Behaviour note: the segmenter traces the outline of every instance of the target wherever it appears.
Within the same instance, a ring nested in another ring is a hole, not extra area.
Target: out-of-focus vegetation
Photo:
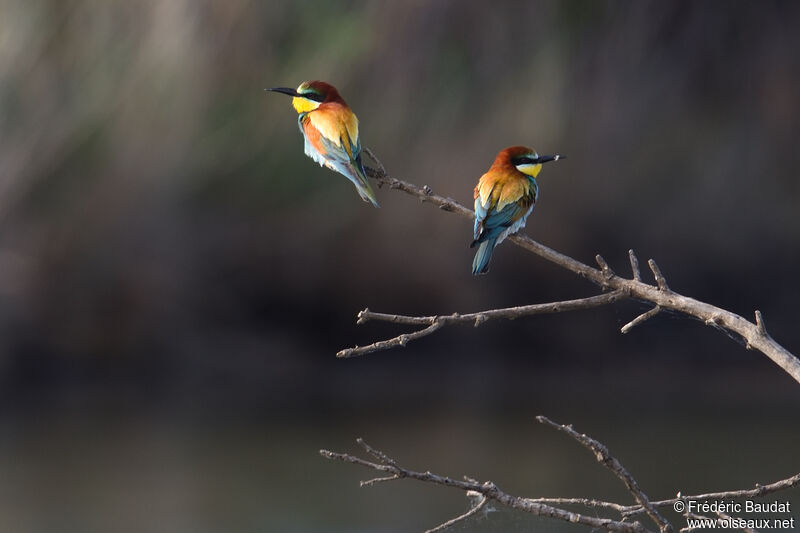
[[[198,2],[3,2],[0,64],[1,284],[0,320],[6,382],[82,379],[80,374],[138,368],[150,379],[197,371],[199,360],[213,374],[221,366],[243,380],[253,378],[248,365],[261,367],[255,387],[273,381],[283,370],[373,335],[354,330],[351,318],[360,307],[429,312],[476,309],[579,295],[592,289],[509,245],[500,249],[492,275],[478,280],[470,277],[469,224],[416,204],[394,192],[380,191],[383,210],[364,209],[346,182],[305,158],[288,99],[261,89],[320,77],[337,85],[361,118],[363,143],[376,151],[391,172],[469,203],[473,184],[502,146],[521,143],[571,157],[542,175],[542,198],[527,232],[543,242],[586,261],[599,251],[621,269],[628,246],[659,260],[676,288],[747,314],[761,306],[775,335],[791,348],[800,341],[792,325],[800,231],[797,140],[800,129],[800,65],[797,53],[797,5],[745,2],[726,8],[715,4],[562,2],[515,4],[456,3]],[[462,345],[453,337],[441,344],[457,349],[501,347],[499,357],[549,360],[540,343],[570,359],[602,358],[614,367],[621,348],[613,327],[592,328],[569,316],[541,328],[541,321],[483,331]],[[659,339],[693,327],[661,323]],[[726,352],[739,356],[736,346],[713,344]]]
[[[619,416],[651,408],[651,417],[679,417],[699,406],[726,406],[728,417],[747,403],[774,413],[797,412],[795,384],[761,354],[748,352],[708,327],[660,316],[623,337],[617,329],[642,310],[634,305],[449,331],[405,349],[355,361],[334,361],[335,350],[394,332],[379,325],[354,326],[358,309],[413,313],[466,311],[584,296],[596,288],[506,243],[497,250],[490,276],[471,277],[470,223],[413,201],[396,191],[378,190],[380,211],[361,202],[348,182],[305,157],[289,98],[262,90],[319,78],[335,84],[360,118],[362,142],[377,153],[390,173],[470,204],[473,185],[503,146],[525,144],[570,158],[542,172],[540,201],[525,231],[537,240],[586,262],[599,252],[619,271],[627,271],[627,248],[657,259],[674,289],[749,316],[761,308],[771,333],[790,350],[800,351],[797,315],[800,226],[800,96],[800,4],[789,2],[367,2],[191,0],[0,0],[0,388],[6,420],[37,412],[58,418],[66,411],[118,419],[121,412],[206,421],[209,417],[284,420],[310,426],[330,417],[360,420],[379,415],[389,425],[395,414],[468,412],[471,425],[506,413],[592,416],[601,404]],[[304,441],[309,450],[334,443]]]

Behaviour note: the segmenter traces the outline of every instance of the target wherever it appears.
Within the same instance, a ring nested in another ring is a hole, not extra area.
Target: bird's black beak
[[[270,91],[282,93],[291,96],[295,97],[300,96],[295,89],[289,88],[280,87],[277,87],[273,88],[267,88],[264,90],[269,91]]]
[[[567,157],[563,155],[546,155],[544,156],[540,156],[538,159],[538,163],[544,163],[552,161],[557,161],[561,159],[565,159]]]

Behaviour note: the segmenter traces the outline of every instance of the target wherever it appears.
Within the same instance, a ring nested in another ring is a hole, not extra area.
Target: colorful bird
[[[544,163],[566,158],[562,155],[539,156],[535,150],[521,146],[513,146],[500,151],[490,169],[482,175],[474,190],[475,209],[474,239],[470,247],[479,246],[473,261],[472,273],[476,275],[488,272],[488,267],[494,248],[509,235],[524,227],[538,197],[538,185],[536,179]]]
[[[375,207],[379,207],[375,194],[366,177],[361,157],[361,146],[359,138],[358,119],[334,86],[322,81],[307,81],[300,84],[297,89],[279,87],[265,89],[293,96],[292,104],[299,115],[298,122],[299,128],[305,139],[305,154],[320,164],[345,176],[353,183],[362,199],[371,202]]]

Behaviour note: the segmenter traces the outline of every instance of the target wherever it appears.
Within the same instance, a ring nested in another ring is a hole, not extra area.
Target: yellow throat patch
[[[542,163],[536,164],[527,164],[517,165],[516,168],[521,172],[525,174],[533,177],[537,177],[542,167]]]
[[[303,97],[293,97],[292,104],[298,114],[314,110],[319,107],[320,103]]]

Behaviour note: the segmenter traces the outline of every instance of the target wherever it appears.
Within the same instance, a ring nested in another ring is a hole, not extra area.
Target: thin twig
[[[658,289],[665,292],[669,292],[670,290],[666,281],[666,279],[659,268],[654,259],[649,259],[648,263],[651,270],[657,283]]]
[[[770,336],[759,330],[757,325],[736,314],[669,290],[663,277],[660,285],[654,286],[643,282],[634,274],[633,280],[614,275],[609,279],[605,276],[601,269],[596,269],[539,243],[525,235],[513,234],[507,240],[541,257],[601,286],[617,289],[624,289],[630,297],[695,317],[705,323],[734,333],[745,340],[750,347],[763,353],[800,383],[800,360]],[[423,188],[390,176],[385,171],[366,167],[366,174],[380,184],[387,185],[392,189],[400,190],[418,199],[424,203],[430,203],[444,210],[472,219],[475,215],[472,211],[452,199],[437,195],[428,187]]]
[[[621,533],[648,533],[647,529],[640,523],[631,519],[643,513],[660,516],[654,509],[664,507],[674,508],[676,502],[687,502],[691,500],[713,500],[755,498],[800,486],[800,473],[782,480],[765,485],[756,484],[755,488],[691,495],[687,496],[679,493],[676,498],[648,502],[646,497],[632,476],[628,475],[633,482],[623,480],[638,501],[637,505],[628,505],[585,498],[523,498],[505,493],[490,481],[480,482],[468,476],[462,481],[428,472],[417,472],[404,468],[387,454],[370,446],[361,439],[357,439],[358,444],[370,455],[376,458],[379,462],[368,461],[349,454],[320,450],[319,454],[328,459],[360,465],[388,475],[361,482],[361,487],[406,478],[425,482],[482,494],[486,498],[511,508],[537,515]],[[558,424],[544,417],[536,417],[539,421],[565,432],[593,451],[600,462],[619,475],[612,462],[606,446],[590,437],[576,432],[572,427]],[[622,521],[575,513],[557,506],[563,505],[581,505],[588,508],[613,510],[620,514]],[[620,464],[621,471],[628,472]]]
[[[624,334],[628,333],[632,328],[653,317],[657,315],[661,311],[661,307],[657,305],[650,310],[641,314],[623,326],[620,331]]]
[[[567,434],[594,453],[597,460],[611,471],[625,484],[637,503],[641,505],[663,533],[668,533],[672,532],[672,527],[650,502],[647,496],[639,486],[636,480],[610,452],[606,446],[585,434],[581,434],[574,430],[571,425],[565,425],[556,423],[544,416],[537,416],[536,420]]]
[[[361,487],[368,486],[379,483],[384,482],[392,481],[398,479],[398,476],[394,475],[389,476],[381,477],[361,481],[360,484]]]
[[[631,265],[632,275],[632,280],[639,282],[641,281],[641,276],[638,259],[633,249],[629,249],[628,253],[629,255],[629,260]]]
[[[395,461],[384,453],[372,447],[368,444],[361,438],[358,438],[356,441],[365,451],[383,463],[389,465],[396,466]]]
[[[587,498],[550,498],[544,497],[542,498],[529,498],[530,501],[547,504],[558,505],[579,505],[590,508],[609,509],[623,514],[630,506],[620,504],[612,502],[605,501]],[[642,507],[636,506],[637,510]]]
[[[674,498],[650,502],[655,507],[672,507],[677,501],[700,500],[743,499],[752,498],[756,498],[795,487],[800,485],[800,472],[787,478],[765,485],[757,484],[753,489],[744,489],[709,493],[687,496],[680,495]],[[621,512],[626,516],[633,516],[643,513],[644,509],[639,505],[625,507]]]
[[[372,151],[367,147],[363,147],[363,151],[377,164],[380,171],[382,173],[386,176],[386,172],[385,168],[382,163]]]
[[[441,328],[444,324],[438,321],[434,322],[421,330],[410,333],[405,333],[383,341],[379,341],[366,346],[349,348],[340,350],[336,355],[337,358],[348,358],[360,356],[379,351],[385,350],[399,346],[405,346],[409,342],[431,334]]]
[[[359,465],[396,476],[397,479],[408,478],[439,485],[457,488],[468,492],[472,491],[481,494],[488,500],[494,501],[505,506],[540,516],[544,516],[572,523],[577,523],[591,527],[619,533],[650,533],[637,521],[621,521],[584,515],[509,494],[503,491],[492,482],[488,481],[482,483],[468,480],[460,480],[428,472],[420,472],[407,469],[401,466],[393,459],[390,465],[383,460],[379,463],[365,460],[349,454],[320,450],[320,454],[325,458]],[[380,452],[385,457],[389,457]]]
[[[600,267],[603,274],[607,279],[609,279],[614,276],[614,271],[610,267],[603,257],[599,253],[595,257],[596,261]]]
[[[653,507],[660,508],[668,507],[672,508],[676,502],[694,500],[727,500],[762,497],[770,494],[800,486],[800,473],[788,478],[766,485],[758,485],[753,489],[744,489],[686,496],[680,495],[675,498],[650,502]],[[530,498],[533,502],[557,505],[578,505],[591,508],[609,509],[620,513],[623,519],[645,513],[645,509],[640,505],[623,505],[618,503],[586,498]]]
[[[357,324],[362,324],[372,320],[407,325],[427,326],[413,333],[406,333],[390,339],[376,342],[366,346],[343,349],[336,354],[340,358],[349,358],[405,345],[409,342],[431,334],[445,326],[471,323],[476,327],[491,319],[502,319],[513,320],[517,318],[542,314],[551,314],[592,308],[610,304],[626,297],[624,290],[618,290],[586,298],[482,311],[474,313],[428,316],[412,316],[378,313],[365,309],[358,313]]]
[[[754,488],[684,496],[680,495],[675,498],[650,502],[653,507],[660,508],[668,507],[672,508],[677,501],[686,502],[690,500],[726,500],[762,497],[770,494],[800,486],[800,473],[767,485],[758,485]],[[630,517],[645,513],[645,509],[640,505],[622,505],[617,503],[586,498],[531,498],[533,502],[557,505],[579,505],[589,508],[609,509],[620,513],[623,518]]]
[[[755,310],[755,315],[756,323],[759,333],[764,336],[768,336],[764,322],[762,314],[759,310]]]
[[[466,496],[477,496],[478,500],[468,511],[431,529],[426,530],[424,533],[434,533],[448,528],[461,521],[465,520],[480,511],[484,507],[488,500],[485,495],[468,491]]]

